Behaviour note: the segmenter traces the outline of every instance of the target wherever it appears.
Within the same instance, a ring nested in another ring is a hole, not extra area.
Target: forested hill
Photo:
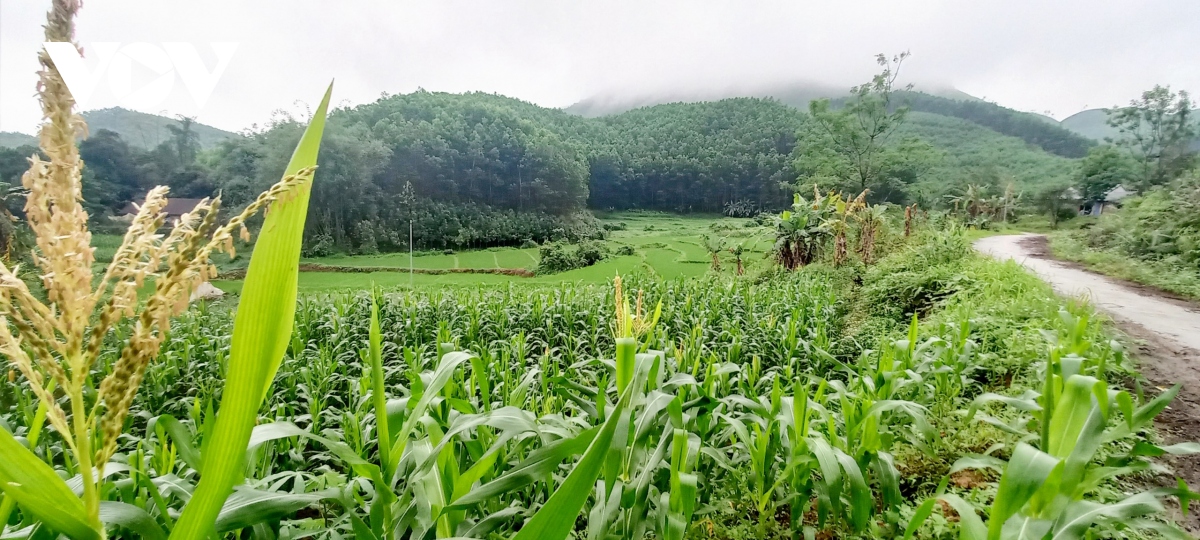
[[[171,128],[179,125],[177,119],[120,108],[110,108],[84,112],[82,115],[88,124],[89,132],[96,133],[102,130],[107,130],[118,134],[128,143],[140,149],[149,150],[172,138]],[[192,123],[191,129],[202,149],[212,148],[223,141],[238,137],[240,135],[199,123]],[[8,132],[0,132],[0,147],[14,148],[25,145],[37,145],[36,137],[22,133]]]
[[[774,99],[736,98],[710,102],[655,105],[599,118],[586,118],[491,93],[450,94],[419,91],[333,112],[326,130],[306,228],[306,249],[312,255],[333,249],[366,252],[405,249],[410,220],[417,246],[428,248],[479,247],[594,235],[598,226],[585,209],[642,209],[689,212],[729,212],[744,215],[780,209],[790,202],[789,184],[797,182],[796,158],[806,153],[798,139],[814,122],[807,112]],[[82,142],[85,199],[92,216],[113,214],[151,185],[166,183],[175,196],[202,197],[219,191],[230,208],[245,204],[277,180],[303,129],[300,121],[282,121],[250,136],[229,138],[206,150],[197,142],[196,124],[173,126],[171,138],[146,151],[121,134],[91,125],[92,137]],[[901,184],[883,197],[894,202],[935,201],[969,183],[1000,186],[1011,182],[1030,190],[1069,178],[1073,161],[978,123],[950,116],[914,111],[895,142],[917,142],[915,159],[888,173]],[[29,153],[0,149],[0,180],[15,184]]]
[[[957,90],[946,89],[927,92],[905,91],[896,92],[896,102],[907,106],[914,110],[963,119],[1003,134],[1018,138],[1054,154],[1071,158],[1082,158],[1095,141],[1065,128],[1053,119],[1040,115],[1018,111],[976,98]],[[634,108],[673,102],[688,102],[717,100],[738,95],[746,95],[772,98],[805,111],[811,101],[824,98],[832,98],[836,107],[846,89],[812,84],[796,84],[763,88],[742,92],[734,91],[703,94],[664,94],[657,97],[652,95],[624,98],[608,95],[586,99],[567,108],[568,112],[590,117],[618,114]]]

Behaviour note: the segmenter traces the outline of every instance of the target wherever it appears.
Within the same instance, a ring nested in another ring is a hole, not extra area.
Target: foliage
[[[1196,165],[1196,151],[1190,147],[1199,134],[1190,97],[1186,91],[1173,92],[1170,87],[1156,86],[1125,107],[1118,107],[1108,110],[1108,124],[1120,131],[1120,136],[1114,139],[1113,143],[1126,150],[1137,164],[1138,182],[1136,186],[1139,191],[1170,182]]]
[[[591,266],[608,257],[609,251],[606,245],[601,241],[589,240],[581,242],[571,249],[569,245],[562,242],[555,242],[542,245],[539,249],[540,258],[537,269],[538,273],[545,274],[551,274]]]
[[[907,185],[916,181],[929,167],[936,155],[928,144],[915,139],[893,140],[905,120],[909,109],[893,104],[893,87],[908,53],[903,53],[890,59],[880,54],[876,60],[883,69],[871,82],[853,88],[849,99],[837,110],[832,109],[828,100],[813,101],[809,110],[812,120],[801,133],[794,164],[799,175],[799,189],[806,190],[815,185],[830,185],[841,191],[860,193],[869,190],[872,201],[906,202]]]
[[[504,537],[556,523],[556,534],[677,538],[711,528],[719,535],[740,531],[755,537],[898,537],[917,524],[913,510],[961,457],[1001,467],[1021,441],[988,424],[967,423],[964,414],[978,395],[998,391],[1018,396],[1038,383],[1038,364],[1057,344],[1087,344],[1078,354],[1122,378],[1127,369],[1094,320],[1070,321],[1056,314],[1060,305],[1037,280],[1007,265],[972,258],[962,234],[922,231],[899,254],[888,255],[865,275],[860,298],[852,270],[815,265],[762,282],[621,280],[628,295],[604,287],[490,288],[322,296],[300,300],[293,337],[249,443],[242,513],[224,518],[230,536],[308,535],[377,538],[390,530],[403,537]],[[120,449],[134,470],[117,469],[106,486],[143,474],[153,488],[109,489],[109,498],[143,506],[161,528],[195,488],[214,401],[221,398],[231,316],[225,309],[197,309],[178,322],[134,403],[134,434]],[[959,293],[929,307],[925,323],[874,336],[870,346],[856,345],[848,327],[858,306],[889,302],[871,295],[879,278],[929,267],[953,270]],[[959,514],[973,513],[996,489],[986,483],[940,492],[966,501]],[[59,467],[66,466],[48,436],[35,445]],[[22,434],[32,415],[1,413]],[[1124,448],[1143,437],[1132,432],[1105,447]],[[1087,493],[1087,502],[1113,503],[1106,489]],[[1091,524],[1099,534],[1115,534],[1122,523]],[[628,426],[600,439],[606,427],[618,421]],[[1003,413],[982,409],[973,416],[1004,418]],[[971,455],[998,446],[985,460]]]
[[[1078,188],[1083,201],[1092,202],[1102,202],[1107,194],[1118,185],[1126,185],[1132,188],[1139,184],[1137,165],[1127,154],[1121,152],[1115,145],[1103,145],[1092,148],[1086,157],[1081,161],[1077,181]]]
[[[769,99],[734,98],[708,103],[677,103],[633,110],[619,115],[595,120],[601,129],[589,135],[591,197],[588,204],[595,208],[640,208],[660,210],[721,212],[730,207],[739,212],[748,207],[777,208],[787,202],[787,193],[780,185],[792,179],[789,163],[797,131],[806,119],[801,111]]]
[[[1192,172],[1169,185],[1156,188],[1142,196],[1126,199],[1122,208],[1114,212],[1105,212],[1090,226],[1069,234],[1071,249],[1064,249],[1062,253],[1074,259],[1093,262],[1101,268],[1120,273],[1125,277],[1195,296],[1195,284],[1200,282],[1197,266],[1200,262],[1200,222],[1197,217],[1200,210],[1200,173]],[[1121,263],[1122,258],[1144,261],[1149,264]]]
[[[898,92],[898,100],[911,110],[964,119],[1006,135],[1018,138],[1030,144],[1035,145],[1052,154],[1069,158],[1083,158],[1096,143],[1084,136],[1072,132],[1056,124],[1053,120],[1030,113],[1015,111],[987,101],[971,100],[955,100],[919,92]]]
[[[69,483],[4,425],[0,432],[0,491],[0,526],[6,527],[13,511],[18,505],[35,532],[41,525],[74,539],[105,539],[107,525],[126,527],[145,537],[164,538],[160,525],[140,506],[106,500],[104,485],[127,420],[150,361],[157,357],[170,329],[170,318],[186,309],[193,287],[215,274],[207,257],[215,251],[232,251],[233,238],[250,216],[278,199],[251,269],[228,377],[232,405],[225,406],[206,453],[205,478],[186,506],[174,532],[187,539],[209,535],[241,470],[246,440],[275,369],[291,329],[297,269],[288,262],[298,259],[303,223],[329,92],[325,95],[310,134],[299,147],[283,179],[223,226],[216,223],[221,199],[205,199],[175,223],[167,235],[157,234],[166,219],[166,187],[151,189],[103,275],[93,280],[93,252],[87,214],[80,203],[82,163],[74,141],[87,125],[73,113],[74,102],[48,52],[40,52],[39,94],[44,116],[39,142],[47,160],[34,157],[21,181],[28,191],[25,210],[29,226],[38,239],[35,263],[41,275],[48,303],[35,296],[15,271],[0,263],[0,350],[10,363],[10,386],[19,371],[38,405],[31,440],[36,441],[45,422],[54,428],[68,471],[79,470]],[[74,19],[80,4],[58,0],[48,12],[45,41],[74,43]],[[153,276],[152,293],[142,302],[138,295],[148,276]],[[227,429],[240,421],[241,440]],[[267,377],[249,377],[256,369]],[[274,337],[277,345],[261,346]],[[116,346],[105,351],[106,340]]]

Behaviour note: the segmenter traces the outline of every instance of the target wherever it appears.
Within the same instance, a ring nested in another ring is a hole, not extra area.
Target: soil
[[[1116,327],[1130,337],[1131,349],[1145,380],[1143,388],[1147,395],[1157,394],[1179,383],[1182,387],[1174,402],[1156,418],[1156,427],[1166,444],[1200,440],[1200,306],[1172,294],[1147,286],[1093,273],[1075,263],[1053,259],[1045,235],[1025,234],[984,238],[976,243],[976,249],[993,257],[1016,260],[1044,279],[1058,292],[1067,296],[1088,296],[1095,306],[1110,316]],[[1193,491],[1200,490],[1200,455],[1161,458],[1161,462],[1175,474],[1162,474],[1155,479],[1158,485],[1176,487],[1176,476],[1186,481]],[[1172,501],[1175,520],[1192,534],[1200,533],[1200,504],[1193,504],[1186,517],[1179,512],[1176,501]]]

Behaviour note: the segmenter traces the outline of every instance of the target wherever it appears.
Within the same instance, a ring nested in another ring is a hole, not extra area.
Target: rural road
[[[977,251],[1001,260],[1015,260],[1049,283],[1058,294],[1069,297],[1087,297],[1096,308],[1109,316],[1122,331],[1139,341],[1134,351],[1140,373],[1159,392],[1177,384],[1182,384],[1181,391],[1171,405],[1156,418],[1156,426],[1167,443],[1200,440],[1200,306],[1163,295],[1156,291],[1080,269],[1075,265],[1049,258],[1045,235],[1023,234],[987,237],[976,241],[974,246]],[[1185,480],[1193,490],[1200,488],[1200,455],[1162,458],[1175,474],[1159,476],[1160,485],[1173,486],[1177,476]],[[1175,520],[1192,534],[1200,533],[1200,513],[1193,512],[1184,517],[1172,503]]]
[[[1014,259],[1046,281],[1061,295],[1071,297],[1085,296],[1099,309],[1105,312],[1118,322],[1136,324],[1178,346],[1200,351],[1200,309],[1182,302],[1131,287],[1113,279],[1046,258],[1034,250],[1035,243],[1045,238],[1041,235],[1022,234],[987,237],[977,241],[974,246],[978,251],[999,259]]]

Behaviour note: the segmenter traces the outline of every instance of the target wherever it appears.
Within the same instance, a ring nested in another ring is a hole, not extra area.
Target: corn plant
[[[1151,530],[1170,537],[1187,538],[1187,534],[1173,525],[1144,517],[1164,512],[1160,499],[1170,496],[1178,497],[1183,508],[1196,496],[1181,480],[1176,488],[1158,488],[1100,503],[1089,496],[1107,480],[1149,469],[1151,457],[1200,453],[1200,445],[1188,442],[1163,447],[1143,440],[1106,457],[1102,465],[1096,462],[1104,444],[1122,440],[1148,428],[1159,413],[1165,409],[1179,391],[1178,385],[1153,399],[1140,403],[1126,391],[1112,389],[1102,380],[1082,372],[1103,373],[1102,364],[1076,354],[1090,348],[1082,336],[1088,322],[1064,311],[1065,329],[1044,368],[1042,392],[1028,391],[1019,398],[988,393],[977,397],[968,414],[976,417],[976,409],[999,402],[1029,415],[1006,423],[990,416],[978,414],[984,421],[1021,436],[1007,463],[984,456],[965,456],[962,467],[993,467],[1003,472],[986,524],[969,503],[951,494],[937,495],[960,513],[961,538],[982,539],[1039,538],[1064,539],[1085,538],[1094,527],[1112,530]],[[921,506],[909,527],[909,535],[931,514],[934,500],[930,499]],[[1031,424],[1036,428],[1028,431],[1023,428]]]
[[[230,251],[235,233],[248,238],[244,221],[263,207],[272,206],[252,261],[241,317],[252,318],[234,338],[235,364],[263,374],[256,379],[234,369],[229,380],[233,388],[246,384],[246,410],[226,406],[216,428],[203,483],[172,533],[194,538],[212,529],[240,469],[246,441],[224,441],[226,420],[241,414],[247,437],[281,351],[264,348],[269,340],[285,343],[291,327],[299,243],[329,92],[281,181],[223,226],[216,223],[221,198],[207,199],[181,218],[166,237],[157,234],[165,219],[166,188],[155,188],[147,196],[103,276],[94,279],[87,216],[80,203],[82,165],[74,141],[85,128],[81,118],[73,114],[74,101],[47,52],[40,53],[39,92],[45,119],[39,141],[47,162],[35,155],[22,181],[29,192],[25,213],[39,245],[35,259],[49,303],[43,304],[20,277],[18,270],[0,266],[0,349],[25,378],[45,410],[32,433],[40,433],[42,421],[48,422],[69,450],[68,468],[78,472],[69,484],[5,430],[0,429],[0,486],[6,497],[0,512],[6,520],[16,505],[35,523],[74,538],[105,538],[107,522],[130,528],[149,538],[165,536],[156,522],[139,506],[102,499],[100,488],[114,468],[110,465],[136,392],[170,329],[170,318],[185,309],[193,286],[216,274],[208,260],[215,251]],[[73,43],[74,19],[79,2],[56,0],[48,14],[45,41]],[[107,336],[126,321],[132,325],[117,358],[95,387],[92,376]],[[143,303],[137,293],[149,277],[154,291]],[[55,384],[64,395],[67,409],[53,393]]]

